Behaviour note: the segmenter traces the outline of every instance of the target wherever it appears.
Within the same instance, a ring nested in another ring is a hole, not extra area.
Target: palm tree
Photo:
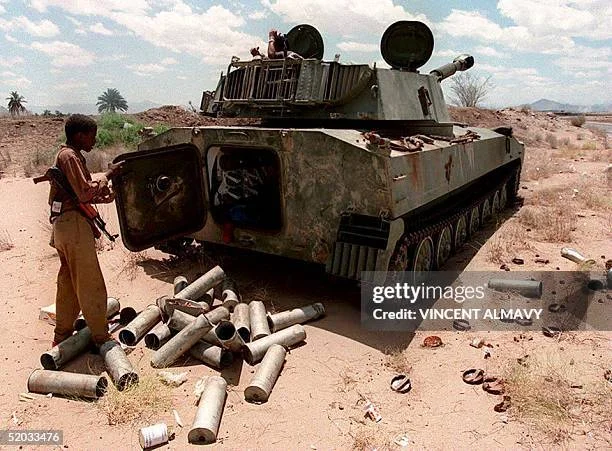
[[[27,102],[24,97],[20,95],[17,91],[12,91],[9,97],[5,98],[8,100],[8,108],[10,113],[12,117],[18,116],[20,113],[24,113],[27,109],[22,105]]]
[[[96,104],[98,107],[98,113],[109,112],[115,113],[117,110],[125,112],[128,108],[128,104],[124,98],[117,89],[113,88],[108,88],[103,94],[98,97],[98,101]]]

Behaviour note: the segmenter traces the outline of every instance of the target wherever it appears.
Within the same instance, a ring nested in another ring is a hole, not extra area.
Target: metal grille
[[[232,101],[247,101],[252,100],[276,102],[294,100],[300,69],[300,61],[286,59],[277,61],[267,61],[256,64],[242,66],[228,74],[223,94],[223,100]]]
[[[351,92],[358,83],[364,71],[364,65],[342,65],[338,63],[330,63],[330,67],[325,86],[323,101],[336,101],[344,97]]]
[[[360,280],[362,271],[374,271],[380,250],[375,248],[341,242],[336,242],[333,249],[332,258],[328,264],[327,268],[327,272],[342,277]]]

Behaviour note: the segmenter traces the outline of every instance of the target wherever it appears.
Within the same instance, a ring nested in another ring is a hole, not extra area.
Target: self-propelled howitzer
[[[315,28],[299,24],[287,34],[290,49],[304,58],[233,60],[212,94],[204,96],[201,108],[206,115],[260,119],[258,126],[222,126],[174,128],[139,145],[139,152],[121,155],[126,168],[116,196],[124,245],[135,252],[154,245],[175,253],[194,239],[294,258],[324,265],[328,273],[359,280],[363,271],[411,270],[424,271],[441,268],[450,255],[516,195],[524,148],[507,126],[491,130],[452,123],[439,82],[474,65],[473,57],[464,54],[425,75],[417,71],[428,60],[433,50],[433,35],[423,23],[402,21],[389,26],[381,39],[381,53],[391,68],[323,60],[323,40]]]

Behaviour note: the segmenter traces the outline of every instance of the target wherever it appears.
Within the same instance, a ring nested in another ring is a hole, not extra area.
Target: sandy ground
[[[197,261],[175,261],[157,250],[132,254],[120,244],[103,246],[98,254],[110,294],[120,299],[121,305],[141,309],[161,295],[172,293],[172,279],[181,273],[191,279],[217,262],[249,292],[259,294],[274,311],[323,301],[328,316],[306,326],[307,344],[291,351],[268,404],[254,405],[244,402],[243,392],[255,369],[239,362],[222,372],[230,387],[215,449],[402,449],[393,440],[405,434],[411,448],[446,449],[537,448],[562,446],[572,448],[609,448],[612,444],[612,385],[605,382],[603,373],[612,363],[610,332],[567,333],[558,341],[536,333],[467,333],[450,330],[437,332],[445,345],[435,349],[421,347],[427,331],[412,334],[369,332],[360,327],[359,292],[355,286],[328,279],[320,268],[278,258],[218,252]],[[5,314],[0,336],[2,355],[0,399],[0,427],[14,429],[63,429],[65,449],[138,449],[138,428],[161,421],[174,425],[171,410],[143,413],[137,421],[111,426],[98,403],[40,396],[24,403],[17,395],[26,391],[27,378],[51,343],[53,327],[38,320],[39,308],[54,302],[56,276],[59,264],[55,251],[48,244],[47,187],[23,178],[19,168],[31,160],[31,149],[53,146],[62,123],[39,119],[25,119],[21,125],[10,119],[0,119],[0,154],[11,156],[0,182],[0,236],[10,249],[0,252],[3,273],[0,285],[0,300]],[[605,169],[611,161],[604,137],[549,116],[513,110],[497,111],[453,110],[456,120],[488,126],[510,123],[529,146],[520,193],[525,203],[507,211],[498,228],[484,228],[446,268],[498,270],[502,262],[514,270],[575,270],[575,264],[560,257],[559,249],[566,244],[596,259],[599,271],[612,256],[612,185]],[[536,426],[538,422],[512,412],[496,413],[492,408],[502,398],[461,382],[462,370],[480,366],[489,373],[502,375],[524,355],[554,356],[573,368],[573,382],[580,382],[583,402],[574,405],[581,420],[572,420],[561,435]],[[182,360],[174,372],[188,371],[188,382],[178,388],[166,388],[185,425],[164,449],[187,449],[187,433],[195,412],[193,389],[198,378],[219,373],[192,361]],[[551,243],[542,238],[543,231],[521,222],[521,212],[528,207],[562,209],[573,221],[568,239]],[[67,371],[103,372],[100,356],[86,354],[68,366]],[[148,362],[152,353],[140,342],[129,356],[141,375],[153,374]],[[390,391],[389,380],[399,372],[409,372],[413,388],[407,395]],[[376,404],[383,418],[378,424],[363,417],[362,395]],[[472,338],[484,336],[493,346],[493,357],[484,361],[482,350],[468,346]],[[111,230],[118,231],[114,206],[101,208]],[[601,296],[609,316],[612,297]],[[603,395],[590,398],[591,389],[603,387]],[[598,408],[596,415],[586,416],[585,405]],[[513,257],[523,257],[525,265],[510,263]],[[533,261],[538,257],[550,260],[547,264]],[[560,142],[550,143],[549,133]]]

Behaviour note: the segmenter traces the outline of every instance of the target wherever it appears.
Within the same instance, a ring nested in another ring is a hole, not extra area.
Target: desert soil
[[[288,354],[286,364],[268,403],[255,406],[244,401],[243,392],[255,369],[239,362],[222,372],[230,387],[216,447],[234,449],[402,449],[393,441],[405,435],[410,448],[447,449],[535,448],[562,446],[573,448],[609,448],[612,444],[612,384],[605,382],[604,371],[612,366],[610,332],[569,332],[554,340],[536,332],[476,333],[448,330],[436,332],[445,345],[434,349],[421,347],[427,331],[411,334],[369,332],[360,328],[359,289],[327,279],[320,268],[273,257],[216,252],[188,261],[178,261],[159,251],[130,252],[119,242],[100,245],[99,256],[110,295],[119,299],[122,305],[141,309],[162,295],[172,293],[172,279],[181,273],[191,279],[218,263],[237,280],[247,296],[262,298],[272,311],[323,301],[327,317],[306,325],[307,343]],[[193,388],[200,377],[219,373],[196,362],[182,360],[172,372],[187,371],[188,381],[179,388],[164,387],[173,405],[160,411],[143,406],[136,419],[111,426],[101,403],[39,396],[20,402],[30,372],[40,367],[39,356],[50,347],[54,328],[38,319],[39,309],[54,302],[58,257],[48,244],[47,185],[32,183],[36,154],[56,147],[62,128],[61,120],[27,117],[18,119],[0,118],[0,152],[3,170],[0,182],[0,235],[2,239],[0,301],[4,314],[0,338],[2,353],[0,400],[1,427],[12,429],[63,429],[65,449],[138,449],[138,428],[162,421],[175,426],[172,409],[176,409],[186,427],[175,427],[177,437],[163,449],[187,449],[187,433],[195,412]],[[473,270],[498,270],[503,263],[513,270],[575,270],[577,265],[559,256],[562,246],[570,246],[595,259],[597,271],[603,272],[605,261],[612,258],[612,175],[608,166],[612,161],[609,140],[603,134],[572,126],[566,119],[526,111],[453,109],[454,120],[480,126],[512,125],[516,135],[528,145],[520,192],[522,202],[500,218],[498,230],[491,226],[479,232],[446,267]],[[491,374],[506,375],[524,355],[560,362],[560,368],[572,368],[571,377],[550,373],[542,390],[556,392],[561,384],[574,383],[565,407],[571,418],[551,424],[541,417],[525,415],[521,405],[513,405],[506,413],[496,413],[492,408],[502,399],[462,382],[461,372],[470,367],[481,367]],[[138,119],[148,124],[193,125],[210,122],[176,108],[166,107],[141,114]],[[140,342],[128,355],[142,377],[155,374],[148,363],[152,352]],[[100,357],[88,353],[70,364],[66,371],[104,372]],[[390,391],[389,382],[397,372],[408,373],[414,388],[405,395]],[[377,424],[364,417],[362,395],[376,404],[383,419]],[[475,337],[483,337],[493,345],[492,357],[484,361],[482,350],[468,346]],[[114,207],[100,208],[112,231],[119,231]],[[601,300],[610,316],[612,297],[602,294]],[[516,256],[525,260],[522,266],[511,262]],[[550,262],[535,263],[537,257]]]

